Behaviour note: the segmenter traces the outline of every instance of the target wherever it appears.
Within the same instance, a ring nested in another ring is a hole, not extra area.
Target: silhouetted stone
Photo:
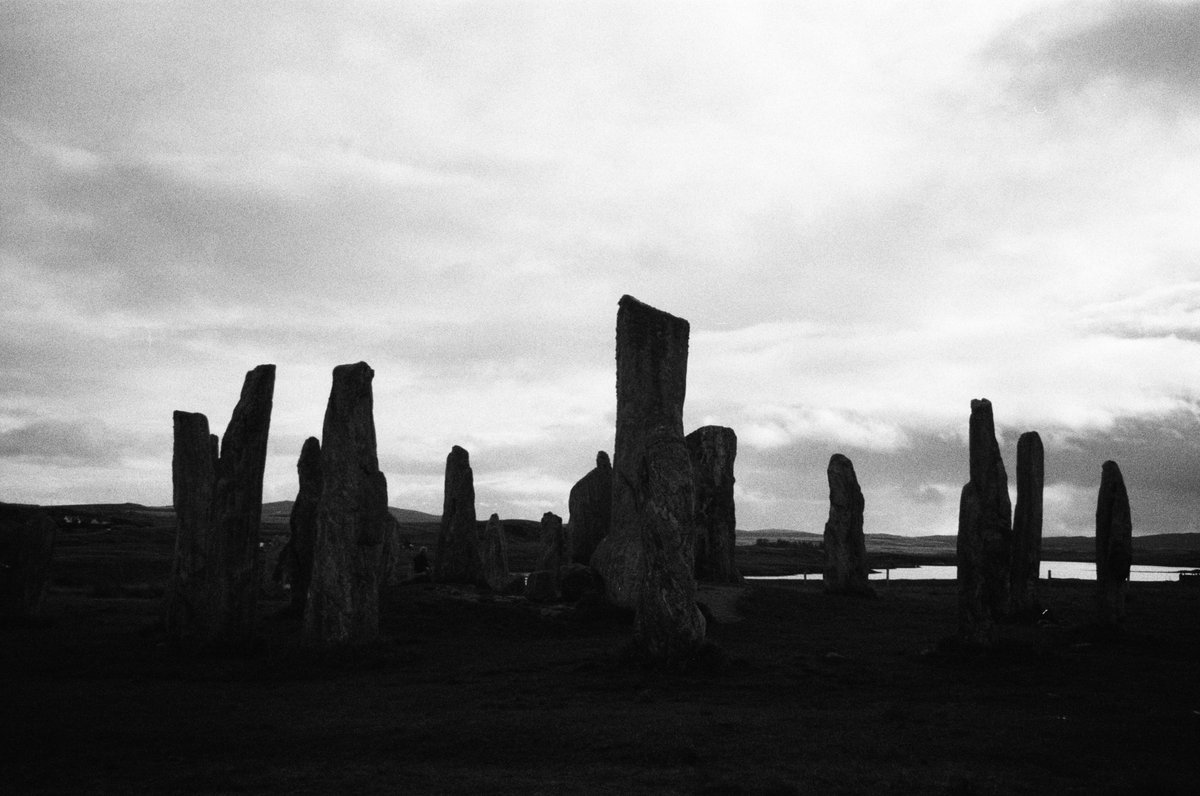
[[[1007,487],[1007,477],[995,435],[991,403],[985,399],[971,401],[969,444],[970,479],[962,491],[957,542],[959,597],[959,639],[966,643],[976,645],[991,645],[996,641],[995,621],[1007,613],[1010,558],[1011,505]]]
[[[503,592],[512,579],[508,563],[507,541],[504,526],[497,514],[493,513],[487,522],[481,547],[481,562],[482,568],[481,579],[494,591]]]
[[[1038,594],[1043,514],[1044,466],[1044,449],[1039,435],[1035,432],[1026,432],[1020,436],[1017,447],[1016,484],[1017,495],[1011,539],[1010,610],[1013,615],[1031,618],[1040,614],[1040,602]]]
[[[611,523],[613,471],[607,452],[601,451],[597,453],[595,468],[574,485],[569,494],[569,538],[572,546],[571,559],[578,564],[588,564],[596,548],[609,532]]]
[[[380,580],[381,586],[392,586],[397,585],[409,579],[413,574],[412,560],[398,521],[389,511],[382,546],[380,566]]]
[[[863,527],[864,499],[851,460],[839,453],[832,456],[827,468],[830,499],[830,512],[824,531],[825,565],[823,576],[825,592],[857,594],[873,594],[868,582],[868,571]]]
[[[694,532],[693,508],[695,488],[687,446],[682,436],[666,428],[642,446],[642,457],[635,470],[637,479],[632,486],[640,510],[637,515],[643,557],[636,606],[634,633],[635,645],[646,658],[658,664],[676,666],[689,663],[705,641],[706,623],[695,602],[696,587],[689,535]]]
[[[313,548],[316,530],[317,508],[322,490],[321,457],[320,441],[315,437],[309,437],[304,441],[297,465],[299,487],[289,518],[290,535],[281,557],[284,567],[289,573],[291,609],[298,616],[303,614],[311,581],[313,562]]]
[[[524,594],[530,600],[534,602],[546,603],[553,602],[557,599],[558,593],[555,583],[556,574],[547,570],[539,570],[530,573],[526,581]]]
[[[564,526],[561,518],[552,512],[545,512],[541,520],[540,551],[537,569],[551,571],[554,575],[556,587],[557,585],[557,574],[560,567],[568,562],[568,542]]]
[[[560,567],[558,571],[558,586],[560,595],[563,600],[570,602],[577,602],[586,592],[600,592],[602,588],[602,583],[598,575],[591,567],[576,563],[569,563]]]
[[[479,582],[481,574],[480,544],[476,524],[475,497],[473,485],[473,475],[467,450],[455,445],[448,455],[445,472],[444,501],[434,566],[434,578],[436,582],[474,585]]]
[[[737,450],[737,439],[733,429],[719,426],[704,426],[686,436],[695,482],[695,523],[694,544],[695,576],[700,580],[724,583],[738,583],[742,580],[734,564],[736,519],[734,495],[734,466]]]
[[[323,486],[318,504],[312,575],[304,621],[305,641],[325,645],[369,642],[377,637],[379,625],[379,585],[382,544],[390,519],[387,507],[387,482],[378,465],[372,386],[374,371],[364,362],[335,366],[322,432],[321,467]]]
[[[208,434],[208,422],[203,414],[174,412],[175,444],[173,459],[173,489],[178,526],[172,578],[166,602],[166,627],[173,636],[201,642],[242,640],[252,634],[262,579],[262,560],[259,546],[263,480],[275,376],[275,365],[261,365],[247,373],[239,399],[218,449],[215,436]]]
[[[1101,625],[1116,626],[1124,618],[1126,585],[1132,562],[1132,523],[1128,495],[1122,474],[1116,462],[1107,460],[1103,465],[1096,512],[1096,543],[1097,601],[1098,620]]]
[[[678,440],[686,461],[682,417],[686,386],[689,322],[644,304],[627,295],[620,298],[617,322],[617,404],[612,493],[613,497],[610,533],[598,544],[590,563],[603,579],[606,598],[616,606],[629,608],[637,606],[637,593],[642,577],[643,514],[650,510],[651,495],[645,491],[653,484],[666,487],[666,478],[649,479],[644,471],[650,440]],[[690,462],[683,461],[681,470],[691,477]],[[658,457],[663,462],[676,462],[676,456]],[[689,527],[676,540],[683,545]]]
[[[49,575],[58,529],[57,523],[46,513],[36,506],[0,503],[0,616],[27,618],[35,617],[40,613],[49,584]]]

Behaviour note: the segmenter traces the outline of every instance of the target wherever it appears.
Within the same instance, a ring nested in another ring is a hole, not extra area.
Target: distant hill
[[[409,509],[389,507],[389,511],[396,520],[402,523],[438,523],[441,519],[440,515],[435,515]],[[272,520],[287,519],[290,515],[294,502],[289,500],[271,502],[263,504],[263,520]]]

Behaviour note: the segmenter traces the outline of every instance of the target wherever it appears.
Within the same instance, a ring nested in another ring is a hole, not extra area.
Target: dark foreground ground
[[[387,595],[382,643],[350,653],[319,654],[299,648],[295,623],[265,619],[258,649],[199,654],[172,649],[153,628],[160,600],[55,589],[43,625],[0,627],[0,751],[5,793],[678,793],[725,794],[856,793],[1196,793],[1200,783],[1200,588],[1174,583],[1132,584],[1128,632],[1112,639],[1089,632],[1091,584],[1056,580],[1044,589],[1059,625],[1008,629],[1006,643],[992,655],[963,655],[938,643],[953,633],[956,595],[952,581],[880,583],[876,601],[825,596],[817,582],[757,582],[740,594],[708,594],[743,618],[712,625],[710,635],[726,656],[691,674],[656,674],[627,661],[619,654],[632,629],[611,619],[582,620],[563,610],[545,611],[518,598],[490,598],[429,585],[398,587]]]

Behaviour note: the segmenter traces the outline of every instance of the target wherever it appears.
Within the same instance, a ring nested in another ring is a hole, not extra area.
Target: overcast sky
[[[867,533],[955,533],[971,398],[991,398],[1012,485],[1017,435],[1038,429],[1046,445],[1046,534],[1091,533],[1102,461],[1117,459],[1129,487],[1136,534],[1200,529],[1200,4],[1165,2],[828,2],[777,3],[0,3],[0,500],[43,503],[110,501],[170,504],[172,410],[203,411],[222,433],[248,369],[265,362],[278,367],[264,499],[292,499],[303,438],[319,434],[333,366],[365,359],[375,368],[375,420],[391,505],[440,513],[445,456],[455,443],[470,450],[479,514],[538,519],[545,510],[565,516],[568,490],[614,442],[616,301],[626,293],[692,322],[685,430],[716,423],[736,430],[738,527],[821,530],[829,509],[825,466],[835,451],[852,458],[866,497]]]

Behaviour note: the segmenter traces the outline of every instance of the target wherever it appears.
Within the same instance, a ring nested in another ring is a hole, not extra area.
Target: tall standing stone
[[[562,518],[552,512],[545,512],[541,520],[540,543],[540,549],[537,570],[548,570],[554,572],[556,577],[560,567],[570,563],[570,553],[567,533],[563,523]]]
[[[596,457],[596,466],[573,486],[569,494],[568,507],[569,512],[568,533],[571,546],[571,561],[581,564],[589,564],[597,546],[608,535],[611,525],[613,470],[608,454],[600,450]]]
[[[299,616],[303,615],[312,574],[317,512],[323,484],[321,469],[321,446],[317,437],[309,437],[304,441],[297,465],[299,488],[289,517],[290,535],[284,553],[290,576],[292,612]]]
[[[304,620],[305,641],[321,645],[364,643],[377,638],[379,623],[379,585],[382,544],[389,522],[386,479],[378,466],[372,385],[374,371],[364,362],[335,366],[322,430],[321,471],[323,485],[317,507],[312,574]]]
[[[647,451],[651,440],[677,440],[683,444],[682,412],[685,399],[689,322],[653,308],[627,295],[620,298],[617,322],[616,365],[617,414],[613,469],[611,529],[597,547],[590,563],[603,580],[606,598],[618,607],[633,608],[638,605],[637,592],[642,578],[643,514],[651,509],[650,484],[665,485],[661,480],[648,479],[644,469],[649,461]],[[682,554],[691,551],[681,535]],[[689,477],[691,462],[685,462]],[[686,460],[686,443],[681,446]]]
[[[734,495],[734,463],[737,451],[737,438],[733,429],[719,426],[704,426],[687,435],[686,440],[695,479],[695,530],[694,538],[695,575],[700,580],[722,583],[740,583],[741,579],[734,562],[736,543],[736,519]]]
[[[37,616],[40,612],[48,589],[50,569],[59,526],[48,514],[36,506],[0,503],[0,616],[28,618]]]
[[[167,597],[166,626],[173,635],[202,642],[242,640],[253,632],[263,565],[259,546],[263,480],[275,378],[275,365],[261,365],[246,374],[240,397],[218,448],[216,438],[208,433],[208,422],[203,414],[176,412],[174,418],[173,488],[178,527],[172,581]]]
[[[1020,435],[1017,448],[1016,479],[1017,498],[1013,516],[1010,581],[1010,611],[1015,616],[1034,616],[1041,610],[1038,592],[1043,516],[1044,464],[1044,449],[1039,434],[1031,431]]]
[[[1116,462],[1107,460],[1103,465],[1096,512],[1096,541],[1097,599],[1098,620],[1101,625],[1114,626],[1119,624],[1125,613],[1125,594],[1132,561],[1132,522],[1128,495],[1122,474]]]
[[[873,594],[869,585],[863,522],[865,501],[851,460],[838,452],[832,456],[827,468],[830,502],[829,516],[824,529],[825,567],[823,575],[824,587],[827,592],[851,594]]]
[[[467,450],[455,445],[449,454],[446,461],[443,510],[437,544],[437,549],[433,575],[436,582],[467,584],[473,585],[479,582],[481,574],[480,543],[476,526],[475,494],[473,484],[473,475]]]
[[[986,399],[972,400],[969,433],[970,479],[962,491],[957,542],[959,597],[959,638],[968,644],[991,645],[996,641],[995,621],[1007,613],[1009,582],[1011,520],[1011,505],[1007,485],[1007,476],[996,439],[991,402]]]
[[[497,514],[493,512],[486,525],[481,547],[481,580],[494,591],[502,591],[509,585],[512,578],[509,570],[507,540],[503,523]]]

